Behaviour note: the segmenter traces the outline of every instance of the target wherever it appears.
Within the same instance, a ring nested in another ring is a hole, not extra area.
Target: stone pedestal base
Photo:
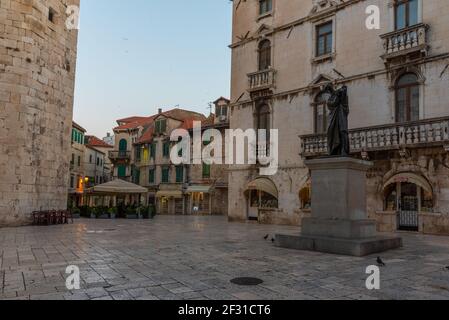
[[[398,237],[384,237],[380,236],[371,238],[357,239],[332,238],[328,237],[315,237],[286,235],[276,235],[276,246],[289,249],[313,251],[335,254],[346,255],[360,257],[402,247],[402,239]]]
[[[302,226],[302,234],[298,236],[276,235],[276,246],[294,249],[318,251],[328,253],[358,256],[362,256],[397,248],[402,246],[402,240],[397,237],[387,237],[377,236],[376,229],[376,221],[368,219],[366,211],[366,173],[373,163],[352,158],[331,157],[305,161],[306,165],[310,168],[312,176],[312,217],[303,219]]]

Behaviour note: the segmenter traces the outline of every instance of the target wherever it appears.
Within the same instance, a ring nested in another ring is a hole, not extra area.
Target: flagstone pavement
[[[431,236],[407,233],[400,233],[404,240],[404,248],[381,254],[386,266],[381,269],[381,289],[370,291],[365,286],[367,266],[375,264],[377,255],[358,258],[276,248],[270,238],[276,233],[297,233],[298,229],[293,227],[230,223],[223,217],[158,216],[153,220],[95,220],[81,219],[70,225],[56,226],[35,226],[0,229],[0,299],[27,299],[36,300],[73,299],[77,300],[94,299],[144,299],[148,300],[193,299],[265,300],[284,299],[434,299],[449,300],[449,271],[444,268],[449,265],[449,237]],[[80,268],[81,289],[69,291],[66,287],[66,268],[71,264]],[[259,286],[245,287],[229,283],[234,277],[257,277],[265,282]],[[264,240],[266,234],[270,235],[268,239]]]

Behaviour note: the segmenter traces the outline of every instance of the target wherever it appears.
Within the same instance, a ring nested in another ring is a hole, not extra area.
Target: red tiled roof
[[[151,117],[142,117],[134,121],[126,123],[113,129],[114,131],[119,130],[128,130],[135,129],[141,126],[143,126],[147,124],[152,122],[154,117],[153,116]]]
[[[210,115],[206,120],[202,121],[202,126],[204,127],[213,126],[215,122],[215,114],[210,114]]]
[[[147,128],[137,142],[137,144],[140,144],[149,143],[152,141],[154,132],[154,125],[151,125],[151,126]]]
[[[117,123],[126,123],[124,124],[134,122],[142,120],[144,120],[148,117],[135,116],[131,116],[133,117],[130,117],[122,119],[117,120]]]
[[[180,121],[183,123],[178,128],[188,130],[193,128],[193,121],[203,121],[206,119],[205,116],[199,113],[191,111],[180,109],[173,109],[151,117],[146,119],[148,120],[144,124],[140,123],[140,125],[145,127],[144,131],[142,135],[137,142],[137,144],[151,143],[154,133],[154,122],[158,117],[162,116]]]
[[[94,136],[86,136],[87,142],[87,146],[94,147],[111,148],[115,148],[102,140]]]

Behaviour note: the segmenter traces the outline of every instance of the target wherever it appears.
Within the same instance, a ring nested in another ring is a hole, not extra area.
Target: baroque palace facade
[[[350,110],[349,122],[352,156],[373,161],[375,166],[368,174],[368,210],[370,218],[376,219],[380,231],[410,230],[426,233],[449,234],[449,33],[449,3],[444,0],[349,0],[345,1],[311,0],[235,0],[233,6],[231,109],[231,128],[279,129],[279,170],[275,176],[260,177],[258,165],[231,166],[229,177],[229,219],[237,221],[257,220],[262,223],[272,223],[300,225],[302,218],[310,214],[310,176],[303,160],[326,154],[327,96],[322,91],[326,83],[348,87]],[[369,30],[366,26],[367,7],[373,5],[380,9],[380,29]]]

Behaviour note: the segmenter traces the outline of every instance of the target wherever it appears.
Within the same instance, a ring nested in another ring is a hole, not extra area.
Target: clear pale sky
[[[81,4],[81,9],[74,112],[74,120],[93,134],[101,138],[116,125],[115,120],[121,118],[134,115],[150,115],[157,112],[158,106],[166,110],[175,106],[209,114],[208,103],[221,96],[229,97],[230,88],[230,54],[232,1],[226,0],[197,0],[193,1],[177,0],[83,0]]]

